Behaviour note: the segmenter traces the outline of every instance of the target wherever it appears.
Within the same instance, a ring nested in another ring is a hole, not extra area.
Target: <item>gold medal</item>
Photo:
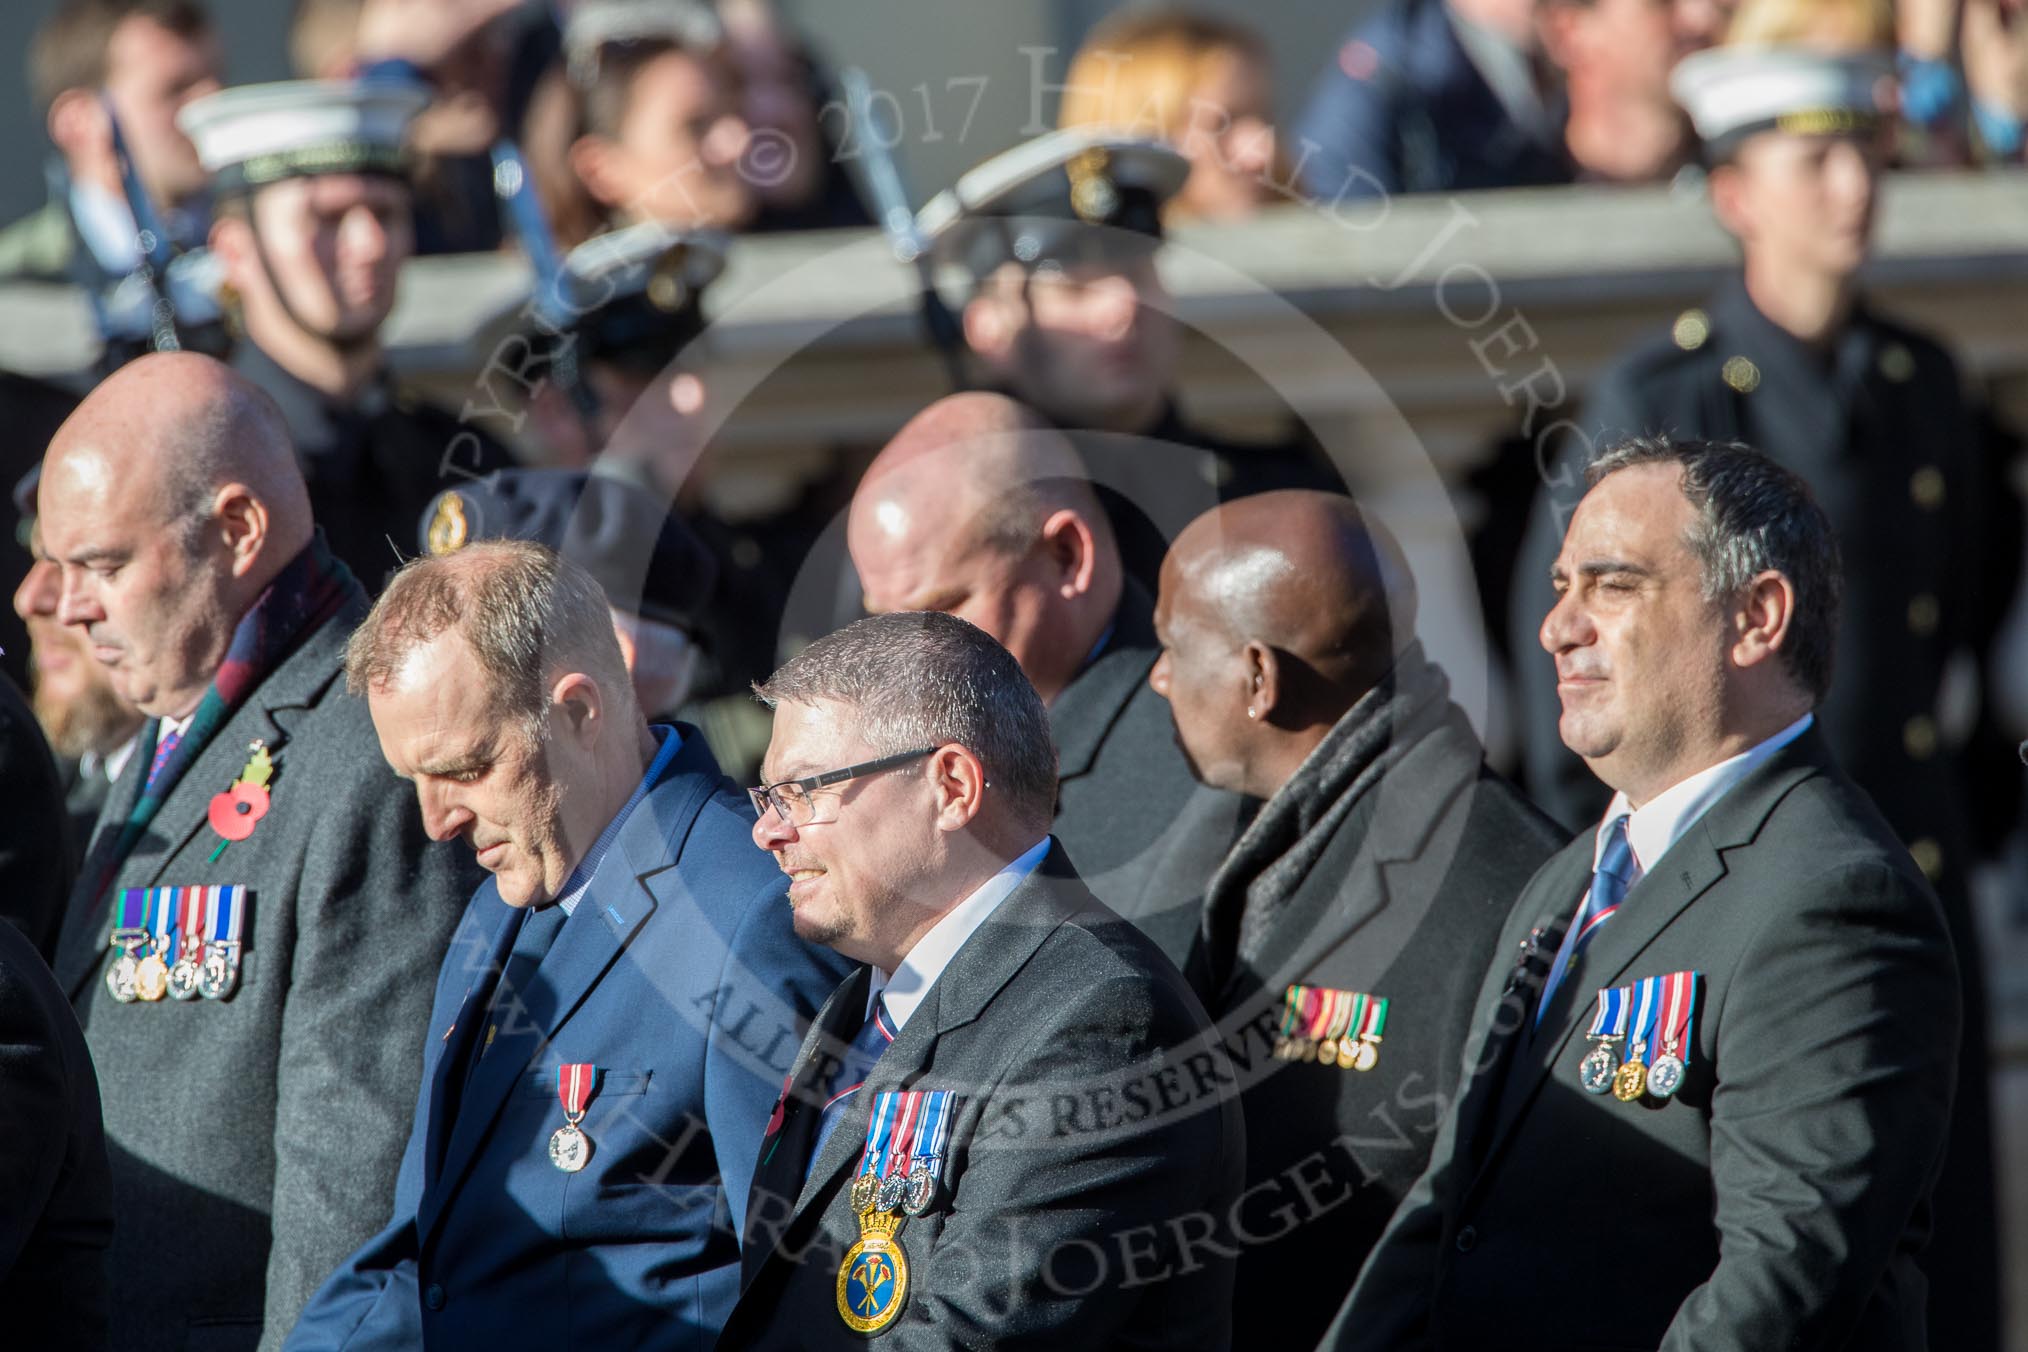
[[[848,1328],[860,1334],[876,1334],[888,1328],[900,1314],[907,1294],[909,1274],[906,1257],[898,1241],[898,1231],[906,1217],[867,1208],[859,1212],[861,1235],[845,1252],[836,1281],[836,1302],[839,1315]]]
[[[878,1180],[870,1173],[860,1173],[853,1179],[849,1192],[849,1200],[852,1210],[856,1213],[871,1209],[874,1205],[878,1192]]]
[[[135,993],[140,1000],[153,1003],[163,999],[168,989],[168,968],[158,953],[151,952],[138,961],[134,981]]]
[[[1355,1049],[1356,1043],[1351,1037],[1339,1040],[1335,1061],[1339,1069],[1348,1070],[1354,1068],[1358,1058]]]
[[[1371,1071],[1377,1063],[1378,1055],[1377,1044],[1371,1040],[1362,1039],[1357,1042],[1352,1062],[1352,1068],[1360,1072]]]
[[[1317,1044],[1315,1056],[1318,1063],[1329,1065],[1336,1061],[1338,1053],[1338,1043],[1336,1039],[1327,1037],[1323,1039]]]
[[[1631,1058],[1620,1065],[1614,1076],[1612,1090],[1615,1097],[1622,1102],[1633,1102],[1642,1097],[1646,1086],[1646,1068],[1640,1061]]]

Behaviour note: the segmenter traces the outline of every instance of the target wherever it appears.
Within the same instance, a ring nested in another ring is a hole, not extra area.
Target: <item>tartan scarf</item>
[[[320,527],[309,544],[284,567],[239,621],[225,657],[181,738],[152,784],[145,782],[161,727],[160,718],[150,720],[141,733],[150,751],[130,758],[127,772],[144,776],[144,789],[118,830],[102,827],[80,876],[86,887],[73,897],[73,904],[95,911],[119,868],[189,766],[196,760],[216,732],[255,689],[298,645],[300,640],[338,612],[359,587],[344,564],[329,553]]]

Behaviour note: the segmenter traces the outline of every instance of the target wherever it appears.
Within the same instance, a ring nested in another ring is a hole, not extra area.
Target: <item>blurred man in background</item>
[[[133,173],[179,248],[201,246],[208,226],[208,175],[176,118],[183,106],[220,88],[223,49],[206,10],[197,0],[64,0],[38,30],[30,55],[31,92],[61,160],[62,173],[52,179],[53,199],[40,211],[0,232],[0,276],[75,280],[74,253],[81,240],[95,266],[112,277],[125,277],[139,262],[135,225],[123,187],[121,159],[114,146],[114,117]]]
[[[511,458],[482,431],[396,392],[389,378],[379,333],[393,307],[400,268],[412,253],[411,194],[404,176],[403,134],[426,95],[402,82],[304,82],[234,88],[192,104],[181,117],[217,182],[218,212],[211,243],[238,298],[244,337],[233,355],[234,368],[279,404],[308,484],[313,510],[333,552],[370,591],[401,561],[397,541],[409,540],[417,517],[442,487],[504,467]]]
[[[1193,785],[1162,702],[1145,682],[1157,655],[1148,594],[1124,575],[1113,534],[1068,439],[1001,394],[969,393],[942,399],[912,419],[871,464],[853,499],[846,536],[868,612],[939,610],[974,622],[1011,651],[1045,703],[1058,753],[1058,789],[1052,831],[1098,898],[1150,935],[1180,969],[1198,938],[1199,901],[1212,870],[1236,834],[1246,806],[1236,794]]]
[[[44,208],[0,233],[0,278],[75,282],[84,293],[100,343],[99,367],[107,370],[165,341],[222,353],[228,341],[221,317],[219,268],[204,246],[209,220],[208,177],[176,118],[187,103],[218,89],[223,50],[205,9],[193,0],[65,0],[37,31],[29,63],[33,97],[57,152],[48,165],[49,200]]]
[[[114,689],[106,668],[93,656],[86,638],[63,624],[58,615],[61,596],[60,567],[45,554],[34,511],[38,470],[16,486],[15,501],[27,533],[30,568],[11,598],[14,612],[26,626],[32,677],[30,686],[35,717],[55,754],[68,819],[68,853],[72,870],[80,864],[103,805],[133,752],[145,716]],[[46,952],[53,957],[56,924],[60,923],[60,903],[52,914]]]
[[[1670,0],[1544,0],[1536,16],[1544,54],[1561,71],[1566,110],[1562,133],[1564,147],[1579,180],[1613,183],[1665,182],[1695,161],[1696,145],[1686,116],[1670,94],[1669,74],[1680,56],[1700,45],[1694,35],[1683,31],[1681,8]]]
[[[1162,241],[1161,211],[1190,175],[1189,160],[1159,142],[1093,129],[1068,129],[1025,143],[978,166],[922,208],[916,223],[939,265],[959,267],[974,280],[959,317],[965,345],[985,383],[1003,390],[1070,434],[1111,517],[1127,572],[1152,595],[1168,540],[1211,505],[1274,487],[1337,487],[1338,479],[1320,448],[1296,430],[1275,444],[1239,444],[1187,423],[1176,404],[1181,335],[1172,300],[1159,277],[1156,255]]]
[[[1718,48],[1683,60],[1674,81],[1703,141],[1714,213],[1741,245],[1744,268],[1707,303],[1679,315],[1670,329],[1603,375],[1579,421],[1585,435],[1569,445],[1539,495],[1515,574],[1510,613],[1529,784],[1538,801],[1570,827],[1596,820],[1608,795],[1556,736],[1555,669],[1523,656],[1551,601],[1549,570],[1594,440],[1663,432],[1759,445],[1810,483],[1845,548],[1845,600],[1837,636],[1838,681],[1817,715],[1839,762],[1872,797],[1942,898],[1958,957],[1967,1014],[1950,1155],[1936,1198],[1936,1243],[1930,1258],[1932,1341],[1938,1347],[1988,1347],[1999,1323],[1983,962],[1968,895],[1977,816],[2001,805],[1975,800],[1947,723],[1955,716],[1942,700],[1948,665],[1984,656],[2012,587],[1990,560],[2018,558],[2018,547],[2000,516],[2012,499],[1986,458],[1953,361],[1935,342],[1875,312],[1859,294],[1889,127],[1878,97],[1888,73],[1886,57],[1807,48]]]
[[[649,6],[622,0],[589,0],[573,9],[563,32],[564,69],[552,79],[553,94],[530,111],[548,122],[527,136],[554,231],[565,246],[574,245],[605,229],[648,221],[679,229],[737,230],[751,224],[761,205],[753,184],[740,168],[751,134],[740,108],[737,77],[715,9],[696,0]]]
[[[1572,177],[1561,136],[1561,110],[1537,41],[1534,0],[1393,0],[1353,30],[1319,79],[1287,153],[1311,197],[1326,203],[1410,193],[1561,184]]]

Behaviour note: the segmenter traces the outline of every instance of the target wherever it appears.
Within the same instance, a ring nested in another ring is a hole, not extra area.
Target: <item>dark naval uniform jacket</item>
[[[249,338],[236,347],[230,364],[275,400],[281,409],[307,483],[314,517],[325,533],[329,548],[372,594],[409,555],[418,521],[439,491],[514,464],[512,456],[486,433],[443,410],[396,392],[384,378],[369,385],[352,407],[337,406],[276,363]]]
[[[118,1222],[111,1252],[111,1345],[120,1348],[277,1348],[314,1287],[386,1220],[417,1087],[433,980],[451,934],[481,875],[466,846],[429,840],[412,790],[386,766],[365,701],[344,691],[344,643],[366,613],[366,596],[350,582],[351,596],[331,618],[307,633],[223,723],[176,782],[102,897],[72,894],[53,966],[82,1023],[101,1086]],[[251,891],[238,989],[226,999],[117,1003],[106,990],[111,908],[120,889],[237,884]],[[253,739],[264,741],[274,765],[269,809],[248,838],[226,845],[208,823],[209,802],[241,776]],[[117,832],[140,794],[155,737],[150,727],[111,791],[98,833]]]
[[[1244,1140],[1230,1074],[1197,999],[1146,938],[1095,901],[1055,845],[957,950],[813,1156],[826,1073],[866,1019],[870,969],[858,969],[827,1002],[799,1052],[755,1177],[743,1249],[743,1291],[718,1345],[721,1349],[860,1347],[867,1339],[846,1324],[843,1263],[863,1231],[848,1194],[880,1093],[894,1090],[953,1091],[957,1099],[940,1180],[923,1213],[906,1218],[896,1237],[909,1274],[897,1308],[872,1345],[893,1348],[1225,1348],[1230,1339],[1231,1258],[1211,1232],[1238,1197]]]
[[[1183,969],[1197,938],[1204,886],[1251,813],[1250,799],[1197,784],[1178,744],[1168,704],[1146,681],[1159,655],[1148,595],[1130,580],[1124,591],[1110,632],[1091,661],[1049,706],[1059,763],[1058,805],[1052,832],[1099,900],[1150,935],[1175,966]]]
[[[1277,1343],[1311,1348],[1334,1317],[1362,1260],[1423,1168],[1446,1110],[1457,1091],[1465,1042],[1480,984],[1514,900],[1566,837],[1484,763],[1482,749],[1463,713],[1453,705],[1353,806],[1307,874],[1282,903],[1253,962],[1237,960],[1238,914],[1206,915],[1206,946],[1189,972],[1228,1041],[1257,1053],[1242,1094],[1247,1136],[1247,1188],[1231,1225],[1240,1254],[1234,1311],[1235,1329],[1273,1330]],[[1268,1054],[1283,1025],[1287,990],[1295,984],[1389,1000],[1386,1021],[1371,1069],[1320,1063],[1313,1054],[1293,1060]]]
[[[1968,1016],[1951,1162],[1938,1193],[1934,1315],[1968,1322],[1934,1330],[1956,1348],[1991,1347],[1997,1300],[1984,973],[1968,892],[1970,804],[1964,765],[1940,737],[1934,705],[1951,654],[1983,647],[1996,502],[1953,360],[1937,343],[1860,305],[1825,353],[1814,352],[1759,313],[1736,277],[1701,308],[1689,311],[1602,377],[1580,422],[1602,450],[1618,436],[1656,434],[1744,441],[1805,478],[1840,538],[1846,579],[1831,691],[1819,710],[1820,727],[1843,769],[1868,793],[1936,888],[1957,948]],[[1547,579],[1570,511],[1581,496],[1587,447],[1569,448],[1537,501],[1512,584],[1511,637],[1530,789],[1536,801],[1574,830],[1596,823],[1609,796],[1558,737],[1554,666],[1534,637],[1554,598]]]
[[[1586,832],[1545,865],[1515,904],[1478,991],[1463,1087],[1436,1140],[1429,1166],[1390,1223],[1323,1346],[1347,1349],[1665,1349],[1676,1352],[1812,1347],[1905,1352],[1924,1347],[1925,1279],[1917,1267],[1949,1119],[1960,1011],[1954,961],[1935,896],[1864,794],[1837,769],[1821,736],[1807,730],[1723,794],[1633,885],[1533,1025],[1542,976],[1593,875],[1594,833]],[[1698,974],[1686,1070],[1674,1097],[1592,1095],[1578,1083],[1598,989],[1686,971]],[[1534,958],[1510,958],[1535,930]]]

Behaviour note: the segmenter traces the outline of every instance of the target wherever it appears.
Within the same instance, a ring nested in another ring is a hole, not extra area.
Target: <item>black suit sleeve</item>
[[[1766,922],[1725,984],[1721,1009],[1712,1011],[1718,1080],[1711,1102],[1711,1159],[1721,1260],[1709,1278],[1686,1297],[1662,1344],[1672,1352],[1844,1347],[1941,1161],[1950,1111],[1960,1013],[1955,966],[1938,906],[1910,877],[1874,861],[1800,883],[1786,904],[1768,907]]]

